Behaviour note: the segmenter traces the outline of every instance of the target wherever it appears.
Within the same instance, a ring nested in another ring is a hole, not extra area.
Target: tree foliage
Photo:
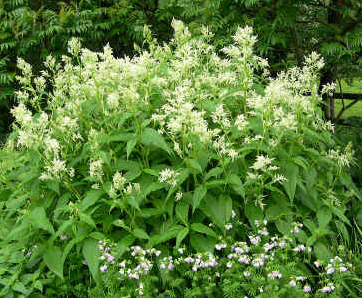
[[[173,16],[167,14],[163,15],[157,14],[157,1],[146,1],[126,0],[122,1],[112,0],[99,1],[95,0],[60,1],[48,0],[0,0],[0,113],[7,114],[9,105],[13,100],[13,95],[18,86],[15,79],[17,57],[21,57],[32,64],[36,73],[43,69],[41,62],[47,55],[51,54],[58,58],[66,52],[66,45],[71,37],[77,37],[92,50],[99,50],[108,42],[114,49],[116,55],[133,54],[133,42],[140,42],[144,24],[151,24],[159,34],[159,39],[165,39],[170,32],[168,19]],[[10,121],[0,122],[0,127],[8,125]],[[8,115],[0,119],[10,120]]]
[[[208,26],[215,33],[214,44],[219,48],[230,42],[230,37],[239,25],[252,25],[259,38],[256,48],[258,54],[268,57],[273,74],[293,64],[301,64],[303,57],[313,51],[323,54],[327,63],[321,84],[343,78],[361,77],[362,66],[362,3],[358,0],[217,0],[210,1],[192,0],[151,0],[147,1],[129,0],[78,0],[74,1],[38,0],[0,0],[0,114],[5,112],[7,116],[1,116],[0,128],[9,125],[8,107],[18,86],[15,79],[16,73],[16,60],[18,55],[35,66],[37,72],[42,69],[40,61],[49,54],[59,57],[65,53],[65,45],[71,37],[77,37],[92,50],[99,50],[108,42],[114,50],[116,56],[133,55],[133,43],[141,43],[142,26],[148,24],[158,39],[165,42],[171,38],[170,22],[174,17],[188,24],[191,31],[198,30],[200,23]]]

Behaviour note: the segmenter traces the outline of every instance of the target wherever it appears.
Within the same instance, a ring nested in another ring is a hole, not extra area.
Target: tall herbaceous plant
[[[84,261],[93,277],[98,283],[100,261],[97,253],[98,241],[111,238],[121,252],[134,243],[148,248],[155,247],[170,251],[183,245],[196,252],[213,251],[219,236],[230,234],[236,239],[246,234],[232,225],[232,214],[240,222],[255,227],[255,220],[267,219],[274,229],[284,234],[297,222],[303,222],[307,230],[299,235],[301,243],[314,247],[316,256],[323,259],[333,253],[328,243],[338,234],[345,235],[349,224],[347,217],[348,205],[358,194],[346,170],[352,161],[352,148],[335,148],[332,124],[321,119],[318,105],[321,99],[318,89],[318,72],[323,66],[323,60],[316,52],[307,57],[303,66],[283,72],[276,78],[268,78],[268,61],[253,54],[253,45],[257,41],[250,27],[239,28],[233,37],[235,43],[216,53],[212,44],[213,34],[203,27],[199,36],[194,37],[180,21],[173,21],[174,37],[170,44],[159,45],[147,27],[144,31],[146,50],[137,47],[138,56],[115,59],[108,45],[101,54],[86,50],[75,38],[69,41],[69,56],[63,56],[59,64],[50,55],[44,63],[48,69],[39,77],[32,77],[32,66],[19,58],[18,64],[23,76],[18,78],[24,87],[17,93],[18,104],[12,111],[15,120],[12,133],[0,153],[0,194],[1,220],[0,237],[3,248],[0,254],[17,254],[16,261],[0,258],[1,268],[8,268],[2,274],[3,280],[12,280],[0,292],[6,294],[14,290],[15,281],[22,284],[27,291],[41,291],[43,278],[66,278],[65,272],[70,272],[71,263]],[[334,86],[325,86],[322,92],[330,92]],[[32,278],[24,279],[25,274],[31,274]],[[20,268],[16,276],[13,268]]]

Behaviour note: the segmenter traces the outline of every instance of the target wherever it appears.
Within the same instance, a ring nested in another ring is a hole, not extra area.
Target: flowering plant
[[[320,96],[317,91],[318,72],[323,66],[323,60],[316,52],[310,55],[301,69],[296,67],[282,73],[276,78],[268,78],[268,62],[254,55],[252,49],[256,39],[250,27],[239,28],[233,37],[234,44],[224,48],[221,54],[216,53],[211,43],[212,33],[204,27],[200,36],[193,37],[183,23],[175,20],[172,25],[175,31],[174,39],[168,44],[158,45],[147,26],[143,32],[149,50],[137,49],[140,54],[132,58],[115,59],[108,45],[101,54],[83,48],[77,39],[69,41],[69,56],[64,56],[59,64],[50,55],[45,62],[47,69],[40,77],[33,78],[30,65],[20,58],[18,64],[23,73],[18,79],[24,87],[17,93],[19,104],[11,111],[15,119],[13,132],[0,152],[0,195],[6,220],[2,240],[16,251],[21,247],[38,246],[37,254],[25,268],[30,271],[39,262],[59,278],[63,278],[64,265],[70,253],[83,255],[94,279],[100,284],[99,261],[91,252],[97,247],[97,240],[109,238],[127,247],[136,242],[149,248],[164,245],[170,250],[185,245],[200,253],[209,251],[217,242],[216,232],[224,235],[233,227],[231,220],[236,215],[244,222],[254,226],[254,221],[264,217],[275,223],[277,230],[285,235],[296,220],[303,221],[309,232],[300,234],[300,240],[307,246],[314,245],[316,254],[324,258],[331,254],[326,237],[335,238],[336,232],[346,235],[349,221],[345,215],[350,202],[360,197],[346,170],[352,160],[353,149],[349,146],[342,150],[334,147],[333,125],[321,119],[318,107]],[[330,85],[322,90],[329,93]]]
[[[267,223],[264,219],[263,223],[255,222],[256,230],[250,234],[242,241],[236,241],[229,234],[225,237],[221,236],[213,252],[189,254],[188,249],[184,247],[176,249],[169,254],[153,248],[145,249],[139,246],[133,246],[122,252],[117,251],[116,246],[112,247],[108,241],[99,241],[98,249],[101,261],[100,270],[105,285],[103,294],[107,297],[199,297],[211,296],[217,298],[229,297],[341,297],[343,288],[342,281],[354,277],[354,267],[338,256],[332,258],[326,262],[317,260],[313,264],[314,254],[313,249],[299,242],[294,231],[288,235],[283,237],[271,236],[267,229]],[[339,252],[345,257],[343,250]]]

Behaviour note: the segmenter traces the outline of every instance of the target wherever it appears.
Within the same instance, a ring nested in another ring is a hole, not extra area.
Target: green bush
[[[335,242],[340,235],[347,240],[350,223],[346,216],[352,203],[361,198],[348,173],[353,151],[349,145],[343,150],[334,147],[333,124],[322,120],[317,106],[319,102],[317,73],[323,66],[323,60],[315,52],[306,58],[303,68],[293,68],[274,79],[268,78],[267,61],[252,54],[256,39],[250,27],[239,28],[233,37],[235,43],[222,49],[226,57],[219,57],[211,43],[212,33],[204,27],[200,36],[193,37],[181,21],[173,21],[174,37],[169,44],[158,45],[147,26],[143,33],[150,50],[135,49],[140,53],[133,58],[115,59],[109,46],[99,53],[84,49],[76,38],[69,41],[69,56],[62,56],[62,64],[49,55],[45,62],[47,69],[40,77],[33,77],[31,65],[19,58],[18,63],[23,75],[17,78],[24,87],[16,93],[19,104],[11,110],[15,120],[13,131],[0,153],[1,245],[1,282],[4,286],[0,293],[6,298],[23,294],[52,295],[51,289],[61,280],[68,283],[69,292],[75,290],[74,283],[89,279],[88,272],[81,264],[84,259],[94,280],[100,289],[102,282],[99,272],[100,260],[95,252],[98,240],[109,239],[124,249],[134,244],[170,252],[184,244],[190,252],[213,252],[219,235],[226,235],[230,227],[233,214],[243,223],[255,227],[255,220],[269,220],[272,232],[286,235],[296,222],[302,222],[308,231],[298,233],[298,240],[306,246],[313,246],[315,256],[322,260],[330,259],[336,252]],[[246,235],[245,231],[238,229],[233,232],[233,240]],[[11,261],[5,255],[19,256]],[[331,86],[326,86],[323,91],[330,92]]]
[[[156,1],[146,1],[145,3],[135,0],[120,1],[116,0],[99,1],[93,0],[72,1],[38,0],[1,0],[0,6],[0,134],[8,133],[11,121],[8,112],[13,105],[13,96],[18,87],[15,77],[17,73],[16,64],[17,57],[21,57],[33,65],[35,74],[38,75],[44,68],[41,62],[51,53],[57,60],[66,53],[67,44],[71,37],[77,37],[92,50],[101,50],[106,43],[110,43],[117,56],[134,54],[133,49],[133,43],[142,41],[142,29],[144,24],[151,24],[156,30],[160,38],[165,39],[169,38],[169,23],[172,19],[168,14],[172,12],[172,8],[168,7],[164,10],[157,7]]]

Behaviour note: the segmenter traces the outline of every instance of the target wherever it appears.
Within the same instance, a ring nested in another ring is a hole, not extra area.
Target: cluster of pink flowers
[[[106,241],[99,240],[98,243],[98,249],[102,255],[98,258],[102,261],[106,261],[106,263],[102,265],[101,264],[100,271],[102,271],[103,272],[108,270],[109,263],[110,264],[114,264],[114,256],[110,253],[112,245],[110,244]]]
[[[174,262],[178,265],[182,263],[182,261],[187,264],[191,264],[192,265],[192,269],[195,273],[196,272],[201,268],[209,268],[216,267],[218,264],[214,255],[210,253],[207,253],[203,254],[197,254],[197,255],[193,257],[189,256],[185,258],[179,258]],[[164,258],[161,262],[160,268],[163,269],[168,269],[170,272],[174,267],[173,262],[173,258],[171,257],[166,257],[168,258]]]
[[[334,291],[335,288],[333,283],[328,283],[328,285],[319,290],[323,293],[329,293],[333,291]]]
[[[270,279],[278,279],[289,278],[289,287],[298,287],[306,293],[310,293],[312,290],[311,286],[306,282],[306,277],[300,276],[285,277],[285,272],[281,273],[272,261],[275,262],[278,252],[311,253],[313,248],[300,244],[295,246],[293,240],[285,236],[281,238],[277,237],[270,237],[266,226],[267,222],[263,220],[262,224],[256,221],[257,233],[249,236],[249,243],[245,242],[236,242],[230,245],[223,241],[215,245],[215,255],[211,253],[201,253],[190,255],[184,255],[186,248],[178,248],[176,251],[176,256],[171,255],[166,257],[161,257],[161,251],[152,248],[146,250],[139,246],[133,246],[127,249],[130,256],[118,263],[119,273],[123,278],[126,278],[141,281],[141,276],[146,275],[154,268],[157,262],[160,269],[170,272],[183,266],[189,267],[189,269],[195,273],[202,269],[219,267],[215,275],[219,277],[221,270],[227,269],[240,271],[245,278],[249,278],[254,270],[259,272],[261,267],[267,271],[267,277]],[[328,275],[332,275],[335,271],[342,272],[346,272],[351,264],[345,265],[340,257],[337,256],[329,261],[324,268],[322,261],[315,261],[314,264],[317,268],[321,268]],[[115,264],[115,259],[111,253],[111,246],[105,241],[100,241],[98,249],[102,253],[100,258],[103,263],[100,268],[101,271],[107,271],[108,266]],[[329,283],[317,291],[324,293],[331,293],[335,288],[334,283]],[[299,228],[302,228],[302,224],[296,223],[292,233],[300,233]],[[143,295],[143,285],[141,282],[137,290],[139,295]],[[160,258],[157,260],[152,259],[153,257]],[[240,265],[246,265],[246,267],[240,267]],[[181,272],[185,270],[183,267]],[[326,282],[330,282],[327,278]]]
[[[273,271],[267,275],[269,279],[270,278],[273,279],[277,278],[280,279],[282,278],[282,274],[278,271]]]

